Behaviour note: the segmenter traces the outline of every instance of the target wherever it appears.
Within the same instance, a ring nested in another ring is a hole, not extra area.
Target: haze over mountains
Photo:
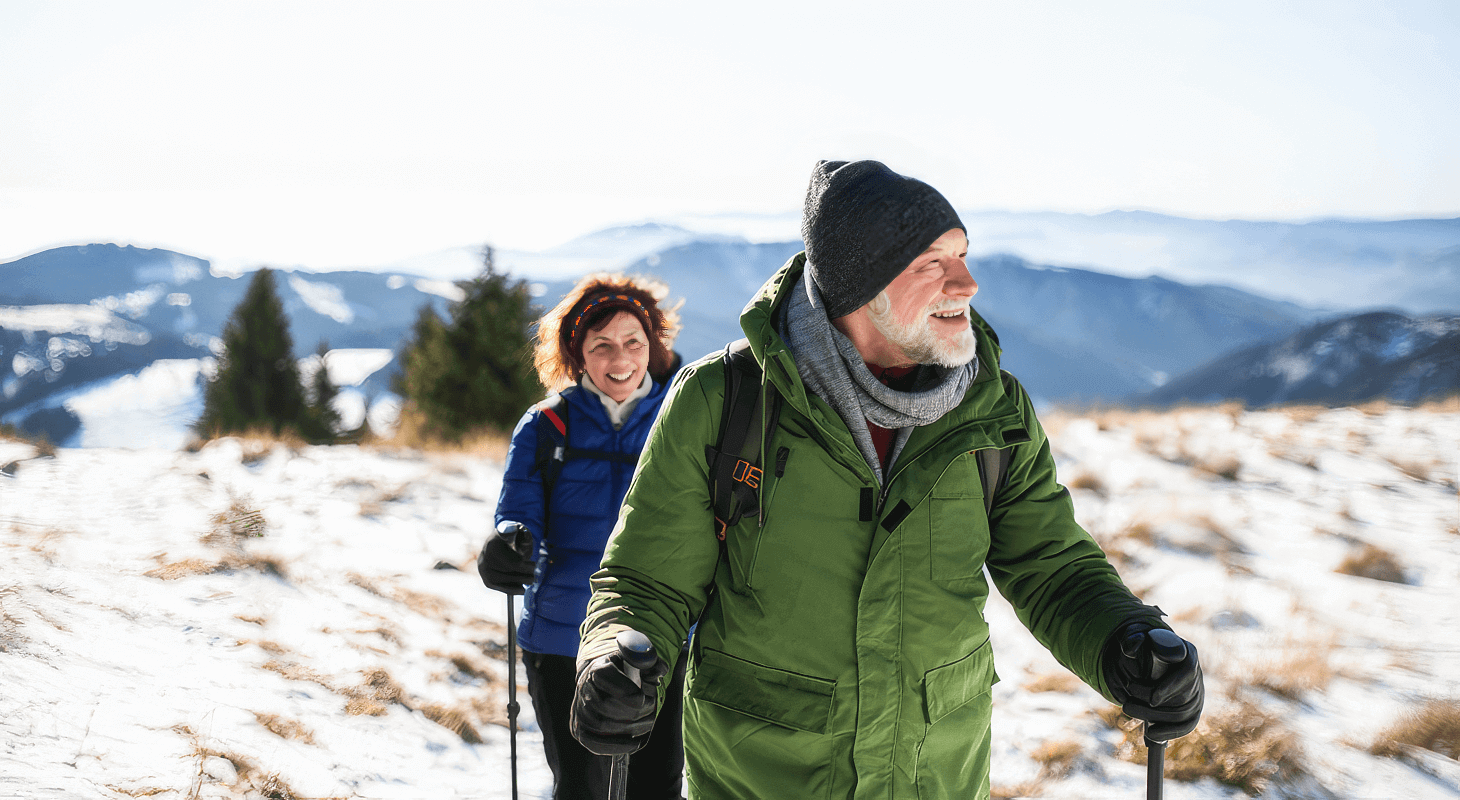
[[[1358,343],[1302,333],[1310,326],[1379,307],[1410,314],[1460,308],[1460,220],[1286,223],[1210,222],[1136,213],[1089,216],[1050,214],[963,214],[970,231],[970,268],[981,287],[973,304],[995,328],[1004,348],[1004,362],[1042,403],[1074,403],[1232,396],[1257,404],[1291,398],[1335,403],[1355,400],[1357,384],[1375,396],[1394,395],[1382,376],[1414,375],[1427,367],[1406,365],[1417,351],[1388,349],[1383,370],[1356,356],[1347,363],[1370,365],[1362,382],[1328,374],[1331,383],[1269,398],[1218,378],[1241,372],[1231,363],[1207,370],[1196,396],[1181,377],[1230,354],[1299,335],[1341,350]],[[200,410],[195,387],[227,316],[242,295],[246,281],[187,254],[103,244],[54,248],[0,266],[0,421],[43,432],[62,442],[97,441],[83,432],[114,422],[83,423],[84,398],[128,377],[150,387],[164,381],[175,418]],[[675,346],[686,359],[697,358],[740,336],[738,313],[762,283],[802,247],[797,238],[754,242],[728,233],[738,224],[730,217],[696,221],[698,229],[655,223],[610,228],[537,253],[498,251],[497,266],[532,281],[541,302],[550,306],[580,274],[617,268],[659,276],[683,300],[684,329]],[[450,281],[470,277],[481,267],[480,247],[461,247],[398,263],[325,273],[285,272],[279,282],[298,356],[305,359],[323,339],[334,349],[328,367],[346,377],[358,413],[387,395],[394,355],[423,304],[443,311],[457,291]],[[1456,388],[1444,368],[1402,391],[1438,394]],[[761,237],[794,227],[793,220],[762,217],[751,221]],[[1441,356],[1455,350],[1454,338],[1439,337],[1434,345]],[[1396,326],[1446,325],[1443,314],[1430,324],[1396,317]],[[152,390],[140,385],[127,391],[139,397]],[[1257,294],[1233,285],[1269,287]]]

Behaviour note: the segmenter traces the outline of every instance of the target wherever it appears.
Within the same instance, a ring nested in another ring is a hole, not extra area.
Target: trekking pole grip
[[[1185,642],[1173,632],[1163,629],[1152,629],[1146,633],[1146,652],[1149,658],[1149,670],[1152,681],[1159,680],[1171,666],[1182,662],[1188,656]],[[1163,782],[1166,741],[1152,739],[1148,733],[1150,726],[1149,721],[1145,727],[1144,743],[1148,749],[1147,758],[1147,800],[1162,800],[1164,791]]]
[[[643,633],[630,629],[619,633],[615,640],[622,658],[626,674],[637,685],[641,685],[640,672],[653,666],[657,659],[651,642]]]
[[[637,687],[641,685],[641,671],[652,667],[657,659],[650,641],[643,633],[631,629],[627,629],[618,633],[615,639],[625,672]],[[609,784],[610,800],[625,800],[627,792],[629,761],[628,755],[616,755],[612,757]]]

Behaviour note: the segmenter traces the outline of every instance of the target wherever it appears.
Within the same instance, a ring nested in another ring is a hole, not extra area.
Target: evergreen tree
[[[449,320],[444,321],[428,306],[422,308],[402,358],[402,372],[395,387],[423,417],[427,433],[453,441],[470,431],[485,427],[509,431],[526,408],[544,396],[531,359],[531,335],[537,316],[526,282],[496,271],[492,247],[483,248],[483,270],[475,279],[457,283],[466,295],[450,307]]]
[[[307,401],[306,418],[302,432],[307,439],[318,444],[326,444],[336,441],[342,422],[339,412],[332,405],[339,391],[330,379],[326,363],[329,347],[327,341],[320,341],[316,352],[318,365],[311,378]]]
[[[266,268],[255,273],[242,300],[233,311],[222,333],[223,352],[218,356],[216,376],[206,386],[203,415],[195,424],[195,431],[207,437],[264,429],[275,434],[300,431],[307,407],[297,363],[293,355],[288,319],[278,296],[272,271]]]

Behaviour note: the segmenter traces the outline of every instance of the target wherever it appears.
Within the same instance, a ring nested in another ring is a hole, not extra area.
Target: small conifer
[[[296,360],[293,355],[288,319],[277,292],[272,270],[264,268],[255,273],[241,302],[235,307],[222,332],[222,351],[218,356],[216,373],[205,389],[203,414],[193,427],[201,436],[210,437],[263,429],[276,435],[284,432],[299,433],[306,415],[307,405]]]
[[[422,308],[401,359],[402,371],[395,388],[422,417],[427,433],[448,441],[458,440],[470,431],[486,428],[509,431],[528,406],[544,397],[531,360],[531,336],[538,313],[532,303],[528,284],[496,270],[492,247],[484,247],[482,272],[473,280],[457,282],[465,297],[451,305],[448,320],[443,320],[428,306]]]

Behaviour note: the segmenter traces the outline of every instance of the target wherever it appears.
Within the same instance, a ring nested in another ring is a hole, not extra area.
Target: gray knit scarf
[[[911,391],[903,392],[886,387],[874,377],[851,341],[831,324],[816,286],[802,275],[793,289],[777,328],[792,354],[805,387],[828,403],[845,422],[859,449],[876,476],[879,486],[885,481],[866,421],[896,431],[887,463],[893,466],[913,427],[930,424],[959,405],[978,370],[977,357],[958,369],[926,364],[919,368]]]

